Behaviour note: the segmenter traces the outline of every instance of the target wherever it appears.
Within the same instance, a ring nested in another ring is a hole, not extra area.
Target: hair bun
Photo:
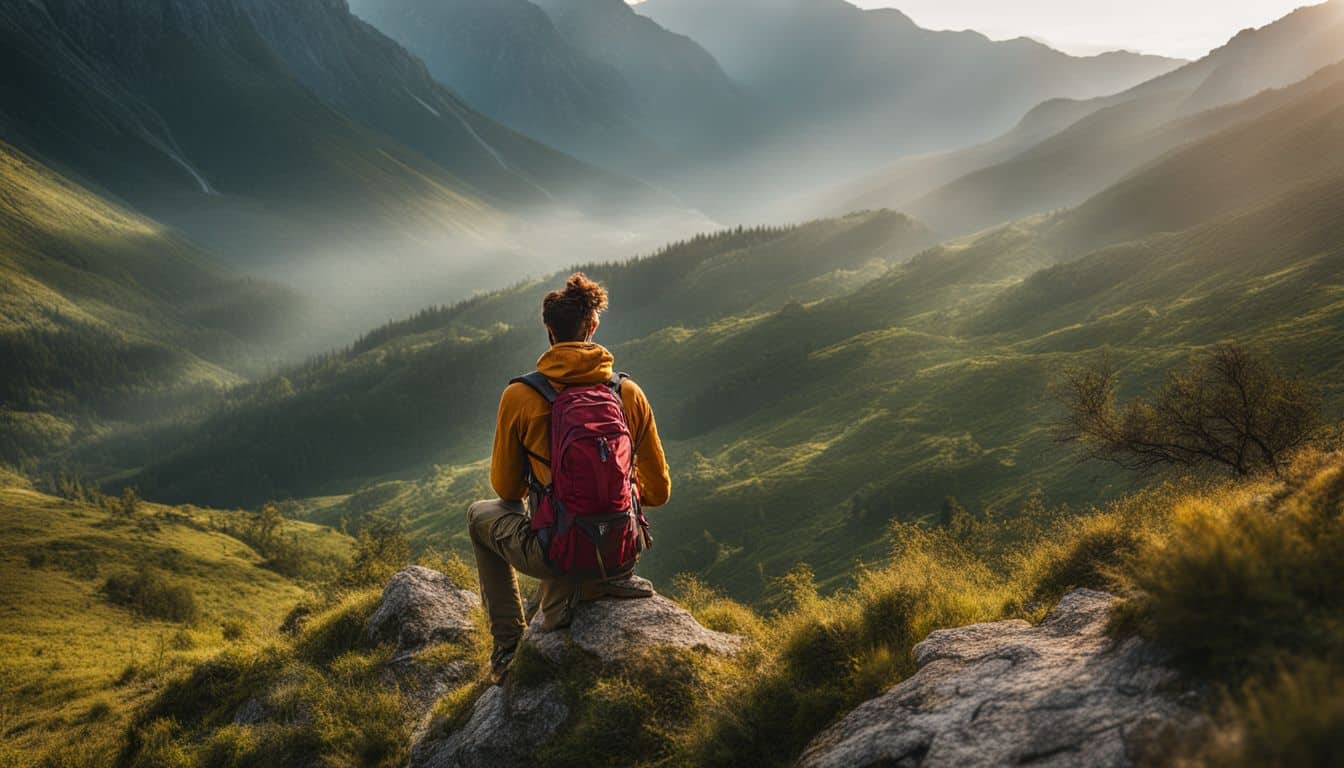
[[[575,272],[567,279],[564,289],[547,294],[543,301],[543,321],[558,341],[579,341],[596,320],[598,315],[607,308],[607,293],[603,287],[580,272]]]
[[[590,279],[581,272],[575,272],[567,280],[565,291],[566,297],[578,303],[584,314],[600,313],[607,308],[607,295],[605,289],[598,283]]]

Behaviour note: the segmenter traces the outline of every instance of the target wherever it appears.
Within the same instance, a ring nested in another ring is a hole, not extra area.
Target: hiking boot
[[[652,597],[655,593],[652,582],[630,572],[604,581],[595,581],[587,582],[581,585],[579,591],[580,601],[598,600],[606,598],[633,599]]]
[[[504,651],[498,651],[493,654],[491,659],[490,678],[492,685],[500,686],[505,682],[509,668],[516,655],[517,646],[515,646]]]

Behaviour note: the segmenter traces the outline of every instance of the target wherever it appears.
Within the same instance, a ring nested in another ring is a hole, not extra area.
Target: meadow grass
[[[0,743],[0,765],[103,765],[120,750],[127,721],[175,675],[194,668],[222,651],[273,637],[286,613],[309,593],[307,588],[264,567],[261,557],[244,543],[219,531],[215,512],[142,503],[129,517],[104,505],[49,496],[23,484],[0,488],[0,650]],[[195,608],[164,619],[108,598],[108,582],[134,585],[141,575]],[[319,543],[333,559],[349,551],[348,538],[291,520],[287,532]]]
[[[416,678],[400,679],[391,670],[392,644],[367,641],[365,623],[377,608],[383,591],[380,583],[328,591],[297,608],[285,620],[286,631],[229,649],[171,678],[135,715],[120,760],[126,766],[201,768],[303,764],[340,767],[403,766],[409,756],[412,732],[418,721],[408,697],[418,695]],[[431,716],[443,717],[453,702],[469,702],[483,689],[488,663],[487,633],[482,612],[474,612],[475,631],[456,643],[442,643],[419,654],[415,664],[426,669],[466,661],[467,673],[460,684],[442,696]],[[464,588],[474,587],[474,578],[458,556],[432,556],[427,560]]]
[[[1007,517],[973,515],[950,501],[941,523],[893,523],[885,562],[856,570],[852,586],[825,593],[804,564],[772,580],[756,608],[731,599],[692,576],[677,578],[671,594],[706,627],[744,635],[744,650],[730,659],[695,651],[644,650],[606,667],[581,660],[558,667],[523,648],[506,685],[525,688],[558,679],[570,708],[568,723],[535,757],[538,766],[781,766],[791,764],[811,738],[856,706],[914,673],[913,648],[933,630],[1007,618],[1039,620],[1059,597],[1078,586],[1109,590],[1122,597],[1111,623],[1117,635],[1138,633],[1168,652],[1193,687],[1203,691],[1213,724],[1207,738],[1180,745],[1168,762],[1180,766],[1328,764],[1338,746],[1344,713],[1337,683],[1344,679],[1344,631],[1340,625],[1344,455],[1312,451],[1297,459],[1284,479],[1168,481],[1081,514],[1033,503]],[[392,649],[366,643],[362,630],[381,592],[373,585],[317,595],[288,619],[286,634],[257,629],[226,645],[222,627],[205,638],[200,623],[164,634],[166,666],[151,677],[130,667],[114,679],[61,688],[38,682],[38,663],[28,662],[27,688],[46,697],[47,719],[6,733],[83,734],[46,747],[48,765],[91,765],[110,748],[130,766],[267,765],[278,759],[338,766],[405,764],[413,726],[403,689],[389,685],[383,671]],[[437,646],[426,663],[470,660],[475,670],[431,710],[430,734],[442,736],[461,726],[486,686],[488,634],[478,614],[478,628],[465,641]],[[472,587],[472,572],[460,556],[431,557],[462,586]],[[64,708],[53,701],[62,694],[78,702]],[[250,707],[261,715],[239,721],[238,713]],[[16,764],[12,746],[0,758]],[[202,601],[207,616],[218,603]]]

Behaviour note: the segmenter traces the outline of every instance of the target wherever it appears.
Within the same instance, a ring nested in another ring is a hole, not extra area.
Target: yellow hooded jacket
[[[550,460],[550,404],[538,393],[523,383],[513,383],[506,388],[500,400],[491,463],[491,484],[500,498],[509,501],[523,500],[528,492],[525,473],[528,461],[539,483],[550,484],[550,467],[528,456],[528,452]],[[632,381],[626,380],[621,389],[623,408],[636,451],[635,472],[642,506],[655,507],[665,504],[670,496],[670,475],[651,408],[642,390]],[[559,391],[569,385],[588,385],[608,382],[613,376],[613,355],[602,346],[591,342],[565,342],[553,345],[538,361],[537,368]]]

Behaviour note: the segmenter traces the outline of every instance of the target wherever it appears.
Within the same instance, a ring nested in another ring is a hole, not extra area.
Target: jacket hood
[[[554,345],[540,357],[537,363],[537,370],[552,381],[565,385],[585,385],[609,382],[613,374],[614,358],[610,352],[599,344],[588,342],[563,342]]]

